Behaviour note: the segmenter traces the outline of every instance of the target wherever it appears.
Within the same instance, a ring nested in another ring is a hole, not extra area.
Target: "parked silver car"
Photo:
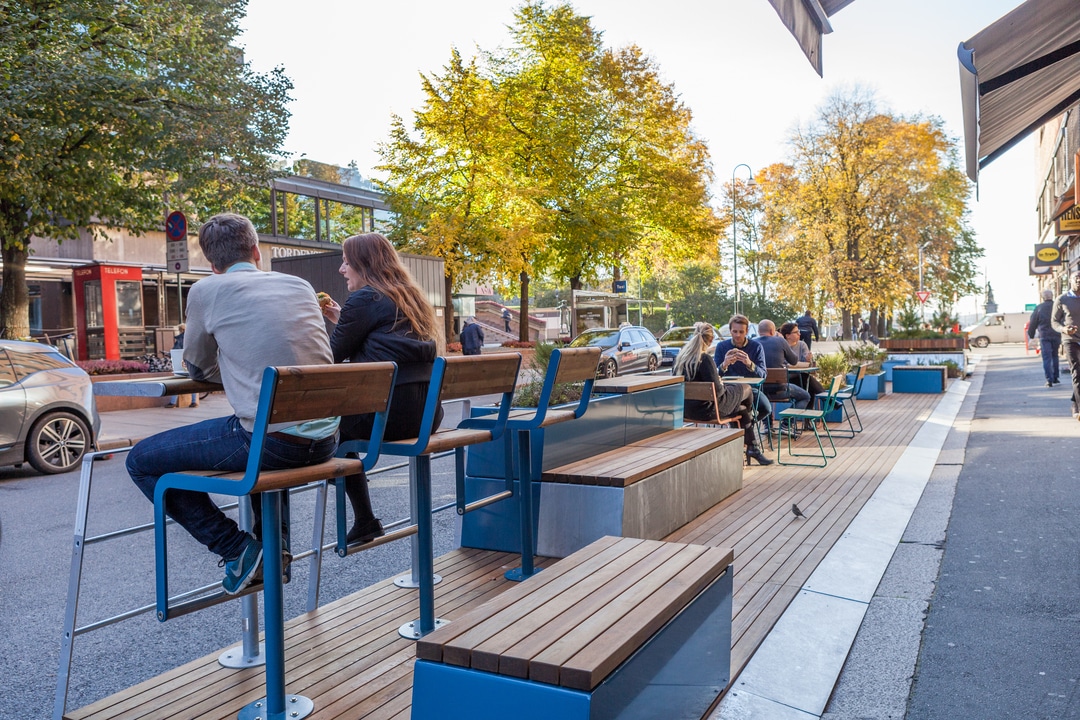
[[[644,327],[627,325],[620,328],[597,328],[584,331],[570,343],[570,347],[601,347],[601,356],[598,367],[598,376],[611,378],[631,371],[653,371],[659,367],[661,356],[661,346],[651,332]]]
[[[91,449],[100,429],[100,420],[94,400],[91,382],[87,373],[61,354],[52,346],[28,342],[0,340],[0,465],[20,465],[27,461],[40,473],[63,473],[77,468],[87,450]]]

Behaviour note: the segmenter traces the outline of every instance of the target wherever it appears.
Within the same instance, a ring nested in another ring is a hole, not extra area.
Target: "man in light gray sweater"
[[[215,273],[193,285],[189,294],[184,359],[193,378],[221,383],[234,414],[163,432],[139,442],[129,454],[126,467],[136,485],[152,501],[157,480],[166,473],[196,470],[245,471],[263,372],[267,366],[330,364],[334,362],[319,305],[313,288],[301,278],[258,269],[260,256],[257,233],[248,218],[232,214],[212,216],[199,230],[199,245]],[[233,595],[261,577],[262,543],[242,530],[204,493],[173,490],[167,497],[166,512],[209,550],[221,556],[225,568],[224,591]],[[266,439],[262,468],[268,469],[294,468],[331,459],[336,449],[338,417],[289,426],[271,426]],[[252,497],[256,532],[260,532],[258,497]]]
[[[1080,329],[1080,272],[1074,272],[1070,282],[1071,290],[1059,296],[1054,302],[1051,314],[1051,326],[1061,334],[1062,341],[1069,363],[1073,388],[1072,399],[1072,416],[1080,421],[1080,337],[1078,333]]]

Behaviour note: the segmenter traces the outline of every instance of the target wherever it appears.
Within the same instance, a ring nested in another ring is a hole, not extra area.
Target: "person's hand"
[[[1074,324],[1069,324],[1066,328],[1067,333],[1071,335],[1075,335],[1078,330],[1078,326]]]
[[[321,308],[323,315],[331,322],[335,324],[339,321],[341,310],[341,306],[331,298],[330,302],[325,304]]]

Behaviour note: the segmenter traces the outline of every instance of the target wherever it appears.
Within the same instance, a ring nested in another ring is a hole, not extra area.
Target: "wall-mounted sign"
[[[1052,273],[1052,267],[1048,266],[1040,266],[1036,265],[1036,258],[1033,256],[1029,256],[1029,275],[1046,275]]]
[[[1034,262],[1037,267],[1053,267],[1061,264],[1061,252],[1057,245],[1052,243],[1045,244],[1036,244],[1034,247]]]
[[[1057,235],[1066,235],[1080,232],[1080,205],[1074,205],[1059,216],[1055,221],[1055,229]]]
[[[627,292],[627,280],[614,280],[613,283],[613,292],[618,293],[623,293]]]

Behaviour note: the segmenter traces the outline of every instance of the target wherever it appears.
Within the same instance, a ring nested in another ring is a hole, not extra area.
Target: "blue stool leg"
[[[529,430],[516,431],[518,446],[518,475],[520,491],[519,501],[521,546],[521,567],[505,572],[506,579],[517,582],[521,581],[535,574],[533,548],[534,543],[533,522],[533,500],[530,446],[531,434]]]
[[[434,558],[432,513],[431,460],[429,455],[421,455],[415,458],[415,479],[417,512],[416,516],[418,549],[417,570],[418,574],[420,619],[399,627],[399,634],[407,639],[417,639],[429,633],[447,622],[436,618],[434,612]]]
[[[238,715],[238,720],[253,720],[260,717],[269,720],[281,720],[306,717],[315,709],[311,700],[303,696],[285,695],[285,656],[283,591],[282,578],[281,491],[262,492],[263,562],[263,587],[265,614],[266,697],[244,707]]]

